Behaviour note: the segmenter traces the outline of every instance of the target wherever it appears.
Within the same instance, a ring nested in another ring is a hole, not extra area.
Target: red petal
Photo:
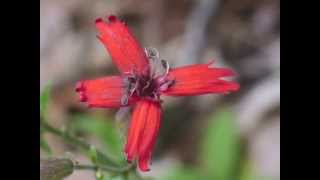
[[[125,94],[125,88],[123,83],[123,79],[119,76],[110,76],[108,77],[101,78],[99,79],[82,81],[78,82],[76,86],[76,90],[80,97],[80,101],[85,102],[91,107],[115,108],[117,108],[123,106],[123,104],[121,104],[121,99]],[[129,99],[129,104],[133,102],[133,98]]]
[[[139,146],[139,168],[143,171],[148,171],[149,169],[149,163],[151,159],[151,155],[157,138],[160,127],[161,119],[161,108],[159,103],[152,103],[149,109],[147,120],[144,131],[143,136],[144,137],[141,141],[140,145]]]
[[[143,134],[143,138],[144,137],[139,146],[139,154],[143,154],[147,155],[153,148],[153,146],[157,137],[160,126],[161,116],[161,108],[159,103],[152,103],[149,109],[147,120]]]
[[[127,156],[127,160],[131,162],[134,158],[138,157],[139,161],[139,166],[140,170],[145,171],[149,171],[149,164],[154,145],[159,131],[160,126],[161,112],[161,108],[159,103],[148,100],[140,100],[137,104],[133,113],[129,130],[128,135],[127,143],[125,149]]]
[[[139,158],[138,165],[140,170],[145,172],[146,171],[150,171],[149,165],[151,157],[151,152],[148,154],[143,156],[139,156]]]
[[[129,129],[127,139],[127,143],[125,146],[125,152],[127,156],[127,161],[131,162],[137,156],[138,150],[139,141],[142,136],[145,124],[146,124],[146,119],[149,107],[149,103],[145,101],[141,100],[142,101],[138,101],[135,107],[132,115]]]
[[[174,84],[162,93],[166,95],[179,96],[188,96],[205,94],[212,93],[227,93],[231,91],[235,91],[239,89],[239,85],[235,82],[228,81],[220,79],[220,78],[234,75],[234,72],[232,70],[224,68],[218,68],[212,67],[212,63],[208,64],[200,64],[181,67],[170,70],[168,75],[168,79],[174,80]]]
[[[140,45],[127,26],[122,22],[114,16],[109,16],[109,22],[105,22],[100,18],[96,20],[96,26],[100,34],[98,37],[104,45],[109,52],[114,62],[122,73],[130,73],[134,72],[140,74],[145,74],[149,72],[149,67],[148,60],[143,49]]]

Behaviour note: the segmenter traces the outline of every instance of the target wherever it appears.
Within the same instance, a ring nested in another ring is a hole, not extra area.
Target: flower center
[[[139,76],[133,73],[126,75],[124,79],[124,83],[126,88],[126,94],[122,97],[121,101],[122,105],[127,105],[129,98],[135,96],[135,97],[146,98],[157,101],[160,101],[160,93],[168,89],[174,82],[173,80],[169,80],[167,77],[169,70],[169,66],[167,61],[160,59],[159,54],[156,49],[152,48],[146,48],[145,52],[149,60],[150,68],[150,74],[146,76],[147,75],[141,75]]]
[[[156,98],[157,94],[158,86],[156,80],[150,77],[138,77],[135,79],[130,79],[131,87],[130,91],[135,95],[141,97],[147,97]]]

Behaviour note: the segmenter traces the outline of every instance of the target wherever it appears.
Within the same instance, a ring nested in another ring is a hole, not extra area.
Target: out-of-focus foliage
[[[89,155],[92,162],[92,163],[96,164],[98,160],[98,157],[97,152],[95,146],[91,145],[90,148]]]
[[[50,95],[50,86],[47,86],[43,91],[40,96],[40,120],[45,120],[45,117],[47,105],[49,101]],[[43,137],[43,130],[44,129],[40,128],[40,147],[49,154],[53,153],[48,143]]]
[[[97,137],[102,141],[105,146],[105,150],[107,154],[111,156],[113,159],[122,164],[125,162],[124,155],[122,154],[123,140],[120,134],[117,130],[114,123],[110,120],[92,116],[83,114],[78,114],[73,117],[71,125],[71,129],[74,133],[81,132],[87,134],[93,135]]]
[[[238,177],[240,177],[239,180],[256,180],[256,175],[255,175],[253,167],[250,161],[248,161],[248,160],[244,162],[241,168],[240,176]]]
[[[163,179],[176,180],[194,180],[203,179],[226,180],[233,180],[237,179],[242,180],[251,180],[251,171],[250,166],[246,165],[242,173],[241,179],[236,176],[240,172],[237,172],[239,168],[240,148],[239,138],[234,120],[234,116],[230,110],[226,109],[221,109],[220,111],[216,112],[213,116],[209,118],[207,128],[202,131],[204,131],[201,144],[199,157],[200,159],[200,163],[199,167],[179,168],[173,170]]]
[[[97,180],[104,180],[105,178],[105,176],[101,170],[97,170],[99,171],[96,171],[95,175],[96,179]]]
[[[170,171],[167,176],[163,177],[162,180],[196,180],[205,179],[202,173],[193,168],[184,168],[180,167],[182,168],[176,168]]]
[[[240,148],[239,147],[239,141],[236,129],[234,118],[232,113],[228,110],[221,110],[215,114],[210,119],[208,123],[207,128],[204,132],[205,132],[202,146],[201,150],[202,150],[200,157],[203,164],[203,168],[208,176],[213,179],[220,180],[226,180],[235,178],[235,172],[237,165],[239,157]]]
[[[40,128],[40,147],[46,152],[49,154],[52,154],[52,151],[48,143],[43,137],[43,132],[41,132],[42,131]]]
[[[48,103],[50,98],[50,94],[51,86],[47,85],[43,90],[40,96],[40,114],[41,116],[45,116],[46,111]]]

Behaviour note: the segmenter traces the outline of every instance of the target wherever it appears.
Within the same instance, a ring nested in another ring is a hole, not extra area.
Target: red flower
[[[239,89],[239,85],[234,82],[223,80],[220,78],[234,75],[233,71],[229,69],[212,67],[213,63],[193,65],[170,69],[167,62],[160,59],[157,51],[151,48],[143,49],[128,28],[127,25],[119,20],[114,16],[108,16],[109,22],[106,22],[100,18],[96,20],[96,26],[99,32],[99,38],[110,54],[114,63],[118,68],[121,73],[119,76],[111,76],[93,80],[80,81],[77,84],[76,90],[80,97],[80,101],[87,103],[89,107],[115,108],[134,105],[134,107],[127,138],[127,142],[125,146],[125,151],[128,163],[137,158],[139,167],[142,171],[149,171],[149,163],[159,130],[161,117],[161,106],[160,95],[177,96],[189,96],[206,94],[211,93],[227,93],[231,91],[235,91]]]

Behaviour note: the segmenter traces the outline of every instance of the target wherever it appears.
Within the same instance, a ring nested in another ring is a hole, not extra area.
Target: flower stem
[[[116,168],[104,165],[75,165],[74,168],[78,170],[92,170],[97,171],[99,169],[105,171],[119,173],[123,173],[127,172],[131,170],[133,166],[128,166],[124,168]]]
[[[51,133],[63,139],[70,144],[75,146],[81,149],[87,153],[88,154],[90,150],[90,144],[76,138],[77,137],[71,136],[71,135],[56,128],[55,128],[44,121],[41,121],[40,124],[42,128],[46,131]],[[111,167],[117,169],[119,168],[117,164],[103,153],[102,152],[97,150],[98,159],[99,159],[101,163],[111,165],[115,167]]]

